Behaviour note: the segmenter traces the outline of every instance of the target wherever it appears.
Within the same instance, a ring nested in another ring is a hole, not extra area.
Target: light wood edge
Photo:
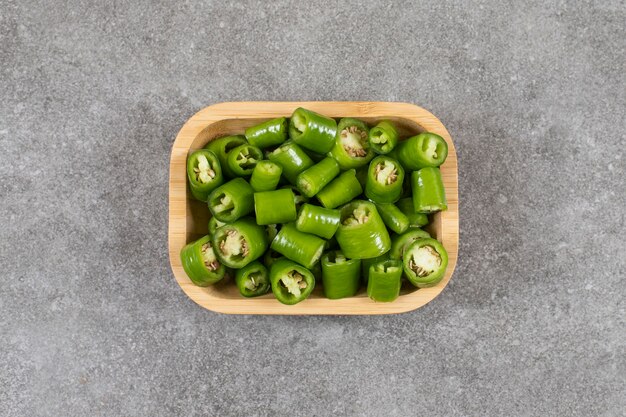
[[[421,307],[436,298],[447,285],[453,274],[458,256],[459,219],[458,214],[458,171],[456,150],[450,134],[438,118],[425,109],[413,104],[396,102],[226,102],[209,106],[199,111],[186,122],[179,132],[173,145],[170,162],[168,244],[171,267],[176,280],[186,294],[200,306],[216,312],[232,314],[321,315],[362,315],[403,313]],[[195,137],[209,125],[221,120],[242,118],[273,118],[288,115],[297,107],[304,107],[332,117],[382,117],[397,116],[414,121],[426,130],[440,135],[448,142],[449,152],[446,161],[441,168],[448,201],[448,210],[441,213],[441,240],[449,255],[449,262],[444,278],[437,286],[418,290],[400,297],[392,303],[376,303],[365,297],[356,297],[337,300],[309,299],[293,306],[282,305],[274,299],[223,299],[212,296],[211,287],[203,288],[195,286],[187,277],[181,265],[179,254],[185,244],[186,228],[186,169],[173,169],[185,165],[188,151]]]

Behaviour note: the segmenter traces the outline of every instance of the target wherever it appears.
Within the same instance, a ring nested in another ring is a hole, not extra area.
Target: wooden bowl
[[[454,145],[448,132],[442,123],[430,112],[413,104],[386,102],[235,102],[217,104],[204,108],[187,121],[178,134],[172,149],[170,165],[169,198],[169,256],[174,276],[185,293],[198,304],[213,311],[232,314],[362,315],[400,313],[416,309],[433,300],[449,282],[456,264],[458,252],[458,197],[457,158]],[[284,116],[289,117],[297,107],[304,107],[333,118],[352,117],[362,119],[371,125],[382,119],[392,119],[398,127],[403,139],[423,131],[430,131],[440,135],[448,142],[449,150],[447,159],[441,168],[448,204],[448,210],[433,215],[427,230],[444,245],[449,255],[449,262],[444,279],[434,288],[417,289],[408,283],[404,284],[398,299],[390,303],[377,303],[368,298],[363,287],[355,297],[336,300],[325,299],[319,282],[309,299],[292,306],[283,305],[276,300],[271,292],[264,296],[250,299],[241,297],[231,277],[211,286],[203,288],[194,285],[187,277],[182,267],[179,254],[183,246],[207,233],[207,224],[210,214],[206,204],[192,199],[186,183],[186,160],[189,152],[202,148],[211,140],[227,135],[242,134],[246,128],[272,118]]]

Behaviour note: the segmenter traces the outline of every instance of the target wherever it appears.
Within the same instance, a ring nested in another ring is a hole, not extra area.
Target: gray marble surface
[[[47,2],[0,0],[0,410],[1,416],[322,416],[326,415],[375,416],[619,416],[626,410],[625,231],[626,15],[624,1],[564,2],[425,2],[255,1],[234,2],[70,1]],[[178,130],[191,114],[211,103],[242,100],[372,100],[413,102],[431,110],[448,126],[459,154],[461,253],[454,278],[440,297],[422,309],[402,315],[366,317],[269,317],[220,315],[202,309],[186,297],[173,279],[167,257],[167,186],[169,151]]]

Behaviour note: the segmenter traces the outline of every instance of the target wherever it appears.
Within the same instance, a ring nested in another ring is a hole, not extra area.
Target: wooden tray
[[[213,311],[232,314],[355,315],[388,314],[405,312],[421,307],[435,298],[449,282],[456,264],[458,252],[458,197],[457,158],[454,145],[448,132],[442,123],[430,112],[413,104],[386,102],[234,102],[217,104],[204,108],[187,121],[178,134],[172,149],[170,165],[169,198],[169,256],[174,276],[185,293],[198,304]],[[205,204],[191,199],[186,182],[186,159],[189,152],[204,147],[210,140],[232,134],[242,134],[246,128],[272,118],[284,116],[289,117],[296,107],[303,107],[334,118],[355,117],[372,124],[382,119],[391,119],[398,125],[402,137],[408,137],[422,131],[429,131],[439,134],[447,141],[449,148],[447,160],[441,167],[448,203],[448,210],[434,215],[427,230],[444,245],[449,255],[449,264],[444,278],[435,288],[417,289],[408,283],[403,286],[400,297],[392,303],[377,303],[369,299],[363,289],[355,297],[336,300],[324,299],[319,282],[310,298],[296,305],[289,306],[279,303],[271,293],[261,297],[248,299],[241,297],[232,279],[226,279],[213,286],[204,288],[196,286],[188,279],[181,265],[179,254],[185,244],[207,233],[207,224],[210,214]]]

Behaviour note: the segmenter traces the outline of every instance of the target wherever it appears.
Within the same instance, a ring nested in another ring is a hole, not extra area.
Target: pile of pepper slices
[[[336,120],[299,107],[290,118],[277,118],[247,129],[244,135],[227,136],[211,141],[205,148],[191,153],[187,161],[188,182],[193,198],[207,203],[212,216],[208,224],[209,234],[185,246],[181,252],[182,266],[195,285],[208,286],[221,280],[232,270],[239,292],[245,297],[260,296],[271,291],[283,304],[296,304],[309,296],[320,278],[326,298],[337,299],[355,295],[363,282],[367,287],[367,294],[373,300],[385,303],[398,298],[403,276],[418,288],[434,286],[443,278],[448,261],[446,249],[422,229],[429,222],[427,214],[448,209],[439,167],[447,158],[447,144],[441,136],[426,132],[401,141],[394,123],[386,119],[370,129],[363,121],[351,118]]]

